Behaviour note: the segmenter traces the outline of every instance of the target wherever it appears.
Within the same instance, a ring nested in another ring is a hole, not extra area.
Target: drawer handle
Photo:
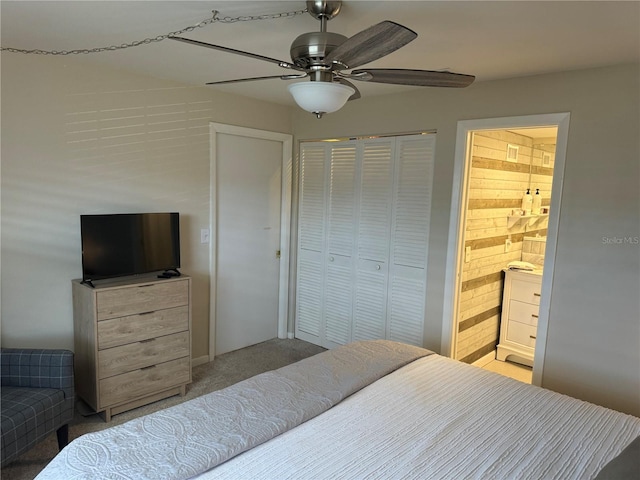
[[[530,335],[530,338],[535,340],[536,338],[536,336]]]
[[[139,288],[145,288],[152,287],[155,285],[151,284],[147,284],[145,285],[141,285],[137,287]]]
[[[143,371],[152,369],[156,367],[156,365],[152,365],[150,366],[144,367],[139,370]]]
[[[139,314],[139,316],[141,316],[153,314],[156,312],[154,311],[150,311],[148,312],[144,312]]]
[[[533,295],[537,297],[539,297],[542,295],[539,293],[534,293]]]
[[[152,342],[156,340],[155,338],[151,338],[149,339],[142,340],[138,343],[148,343]]]
[[[539,318],[539,316],[538,315],[532,314],[531,316],[534,318]]]

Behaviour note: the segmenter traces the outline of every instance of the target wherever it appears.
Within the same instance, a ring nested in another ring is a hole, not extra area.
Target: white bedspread
[[[322,413],[350,395],[385,375],[423,356],[432,354],[429,350],[394,342],[379,340],[366,342],[358,342],[321,353],[280,369],[261,374],[226,388],[175,406],[105,430],[84,435],[73,441],[37,476],[37,480],[64,480],[123,479],[138,480],[183,480],[193,477]]]
[[[238,480],[379,479],[560,479],[590,479],[640,433],[640,419],[538,388],[436,355],[418,360],[370,385],[321,415],[197,477],[201,480],[222,479]]]

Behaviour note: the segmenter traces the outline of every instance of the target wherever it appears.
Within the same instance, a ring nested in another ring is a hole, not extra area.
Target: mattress
[[[238,479],[346,479],[591,479],[640,435],[640,419],[494,374],[416,347],[385,341],[359,342],[341,347],[154,414],[73,440],[41,473],[36,479],[85,479],[96,478],[184,480]]]

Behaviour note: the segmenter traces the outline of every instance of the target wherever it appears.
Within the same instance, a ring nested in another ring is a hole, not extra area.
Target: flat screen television
[[[134,213],[130,214],[114,214],[80,215],[83,281],[88,283],[92,281],[117,277],[145,274],[160,271],[167,272],[167,276],[179,275],[180,260],[179,213]]]

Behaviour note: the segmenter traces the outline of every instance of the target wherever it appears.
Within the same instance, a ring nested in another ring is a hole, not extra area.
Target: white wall
[[[640,83],[639,66],[637,64],[474,84],[465,90],[427,89],[410,89],[404,94],[350,101],[345,108],[320,120],[299,110],[295,112],[294,124],[296,139],[314,139],[350,135],[438,130],[428,269],[427,317],[425,346],[436,351],[440,349],[447,245],[456,239],[448,238],[456,128],[459,120],[565,112],[571,114],[555,268],[554,289],[551,300],[548,339],[542,379],[542,386],[640,416],[640,305],[638,299],[640,288],[640,246],[633,240],[639,237],[639,179]],[[602,239],[630,238],[632,243],[607,243]]]
[[[208,88],[186,86],[114,70],[94,67],[84,61],[60,57],[31,56],[2,53],[1,233],[2,346],[73,348],[71,279],[81,277],[79,214],[157,211],[179,211],[181,216],[182,272],[193,276],[193,356],[197,358],[208,354],[209,290],[209,246],[200,244],[200,229],[209,226],[209,121],[289,133],[291,129],[291,108],[218,93]]]
[[[425,347],[439,351],[441,341],[444,282],[448,235],[456,128],[458,120],[563,112],[571,112],[564,187],[543,386],[640,416],[640,315],[638,297],[640,286],[639,245],[615,240],[639,236],[639,186],[640,76],[638,64],[483,83],[461,90],[407,88],[407,94],[366,98],[350,103],[343,109],[320,120],[296,109],[292,120],[288,108],[110,70],[94,68],[73,59],[23,56],[2,53],[1,301],[3,346],[72,347],[71,279],[80,276],[79,214],[115,211],[178,210],[183,214],[183,271],[194,276],[194,357],[206,355],[208,332],[208,248],[199,244],[199,229],[209,222],[209,158],[205,126],[210,121],[290,133],[300,139],[437,129],[438,133],[431,223]],[[143,119],[110,121],[116,108],[144,110]],[[165,133],[162,121],[175,122],[182,134]]]

